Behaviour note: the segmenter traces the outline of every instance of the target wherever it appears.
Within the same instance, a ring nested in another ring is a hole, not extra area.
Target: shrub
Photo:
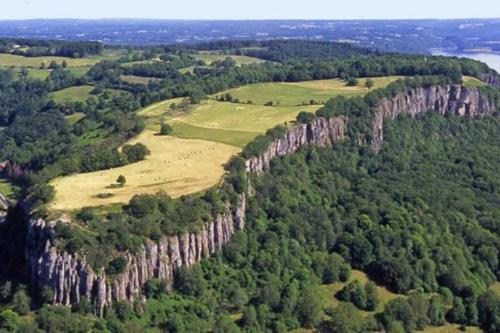
[[[125,271],[126,268],[128,263],[126,258],[122,256],[120,256],[113,259],[109,262],[105,272],[109,275],[116,275],[121,273]]]
[[[160,133],[162,135],[169,135],[171,134],[173,130],[171,126],[167,123],[163,123],[161,126]]]

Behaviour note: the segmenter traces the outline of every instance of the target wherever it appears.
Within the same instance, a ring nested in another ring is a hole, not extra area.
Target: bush
[[[162,135],[169,135],[171,134],[173,130],[171,126],[167,123],[163,123],[161,126],[160,133]]]
[[[106,273],[109,275],[116,275],[121,273],[124,272],[128,264],[128,262],[126,258],[122,256],[120,256],[111,260],[108,265],[106,269]]]
[[[298,123],[305,124],[307,124],[313,121],[315,116],[314,115],[313,113],[303,111],[298,114],[296,119]]]
[[[357,78],[351,77],[349,78],[348,79],[346,85],[349,86],[358,86],[359,84],[359,80]]]

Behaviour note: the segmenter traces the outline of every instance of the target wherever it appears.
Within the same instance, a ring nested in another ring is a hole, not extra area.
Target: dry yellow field
[[[144,144],[151,150],[151,154],[146,160],[121,167],[103,171],[73,175],[55,179],[52,183],[56,191],[56,196],[51,208],[59,210],[72,210],[87,206],[95,206],[128,202],[134,195],[148,193],[152,194],[163,191],[173,197],[198,192],[212,186],[218,182],[224,173],[223,165],[232,155],[237,153],[240,149],[229,145],[210,141],[181,139],[169,136],[157,136],[154,130],[146,130],[129,143],[133,144],[140,142]],[[115,183],[119,175],[124,175],[128,181],[124,187],[110,188],[111,184]],[[107,198],[97,198],[96,194],[110,193],[114,195]]]

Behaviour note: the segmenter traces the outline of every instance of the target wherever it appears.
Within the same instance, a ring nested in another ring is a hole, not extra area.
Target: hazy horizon
[[[80,1],[48,0],[24,0],[4,5],[0,14],[0,20],[67,19],[133,19],[172,20],[295,20],[392,20],[401,19],[405,20],[428,19],[491,19],[500,18],[500,4],[485,0],[478,0],[474,2],[474,6],[459,6],[456,1],[448,0],[437,2],[433,0],[422,0],[411,3],[391,0],[367,1],[343,1],[311,0],[306,3],[293,3],[283,0],[268,1],[264,0],[245,1],[215,0],[208,2],[202,2],[194,0],[186,0],[178,2],[168,2],[161,0],[141,0],[140,2],[132,0],[111,0],[107,1],[95,0]]]

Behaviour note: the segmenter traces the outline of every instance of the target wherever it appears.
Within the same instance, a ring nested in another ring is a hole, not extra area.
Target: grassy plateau
[[[128,143],[132,144],[141,142],[150,149],[151,155],[145,160],[130,165],[103,171],[61,177],[52,182],[56,190],[56,197],[51,208],[61,210],[72,210],[87,206],[96,206],[128,202],[134,194],[165,192],[173,197],[199,192],[216,184],[224,173],[222,165],[258,135],[279,124],[291,124],[300,111],[315,112],[321,105],[299,105],[304,101],[326,99],[338,95],[360,95],[370,91],[363,86],[363,79],[358,87],[346,87],[344,81],[336,80],[323,80],[294,83],[274,83],[256,84],[226,91],[246,103],[219,102],[213,96],[197,105],[190,105],[184,108],[171,108],[172,104],[180,105],[186,102],[183,98],[166,100],[137,111],[137,115],[144,118],[146,123],[146,130]],[[54,93],[52,97],[60,101],[72,94],[72,100],[87,97],[89,90],[88,86],[70,88]],[[159,136],[160,123],[167,121],[173,129],[171,136]],[[382,87],[397,79],[396,77],[374,79],[376,87]],[[115,182],[119,175],[124,175],[128,183],[123,187],[109,186]],[[264,106],[269,100],[280,101],[279,105]],[[246,104],[247,99],[252,100],[252,104]]]

